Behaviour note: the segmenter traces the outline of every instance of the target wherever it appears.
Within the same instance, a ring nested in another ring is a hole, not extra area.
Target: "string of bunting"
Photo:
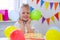
[[[46,2],[43,0],[36,0],[36,4],[40,3],[41,8],[42,7],[44,3],[46,9],[48,9],[49,5],[51,10],[53,7],[55,11],[59,5],[60,8],[60,2]],[[34,0],[31,1],[33,2]]]
[[[46,21],[49,26],[51,19],[54,24],[55,22],[55,17],[59,22],[60,16],[60,12],[58,12],[52,16],[48,18],[45,18],[43,15],[42,18],[42,23],[44,23],[45,19]]]

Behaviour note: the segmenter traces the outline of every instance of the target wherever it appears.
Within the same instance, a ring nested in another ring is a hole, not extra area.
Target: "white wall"
[[[53,8],[51,10],[50,8],[46,9],[44,5],[44,3],[42,7],[40,7],[40,3],[38,4],[36,4],[36,0],[33,2],[30,0],[28,0],[29,5],[36,9],[40,10],[41,11],[43,16],[46,18],[48,18],[54,15],[55,13],[60,11],[60,10],[59,6],[55,11]],[[40,32],[43,34],[45,34],[48,29],[52,26],[55,26],[60,28],[60,20],[58,21],[55,17],[55,20],[56,24],[55,24],[51,21],[50,20],[50,24],[49,26],[46,22],[46,20],[43,24],[41,23],[42,19],[38,20],[40,21]],[[52,2],[57,2],[55,1],[60,2],[60,0],[45,0],[43,1]],[[37,30],[38,30],[38,29],[37,28]]]

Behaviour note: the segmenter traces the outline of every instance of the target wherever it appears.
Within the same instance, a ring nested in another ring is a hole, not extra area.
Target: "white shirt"
[[[39,32],[39,25],[37,21],[31,21],[30,25],[31,29],[33,29],[35,33]],[[17,29],[20,29],[20,25],[17,21],[14,25]],[[25,26],[25,32],[27,32],[27,28]]]

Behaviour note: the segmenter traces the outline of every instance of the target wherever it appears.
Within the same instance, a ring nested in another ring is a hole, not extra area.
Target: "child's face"
[[[28,21],[30,17],[30,9],[26,7],[23,7],[22,10],[21,19],[25,21]]]

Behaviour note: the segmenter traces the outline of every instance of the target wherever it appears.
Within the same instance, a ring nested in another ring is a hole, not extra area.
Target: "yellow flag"
[[[60,18],[60,12],[58,14],[59,16],[59,20]]]
[[[45,7],[47,10],[49,6],[49,2],[45,2]]]
[[[0,12],[0,21],[3,21],[3,16]]]
[[[51,20],[55,23],[54,15],[53,17],[52,15]]]

